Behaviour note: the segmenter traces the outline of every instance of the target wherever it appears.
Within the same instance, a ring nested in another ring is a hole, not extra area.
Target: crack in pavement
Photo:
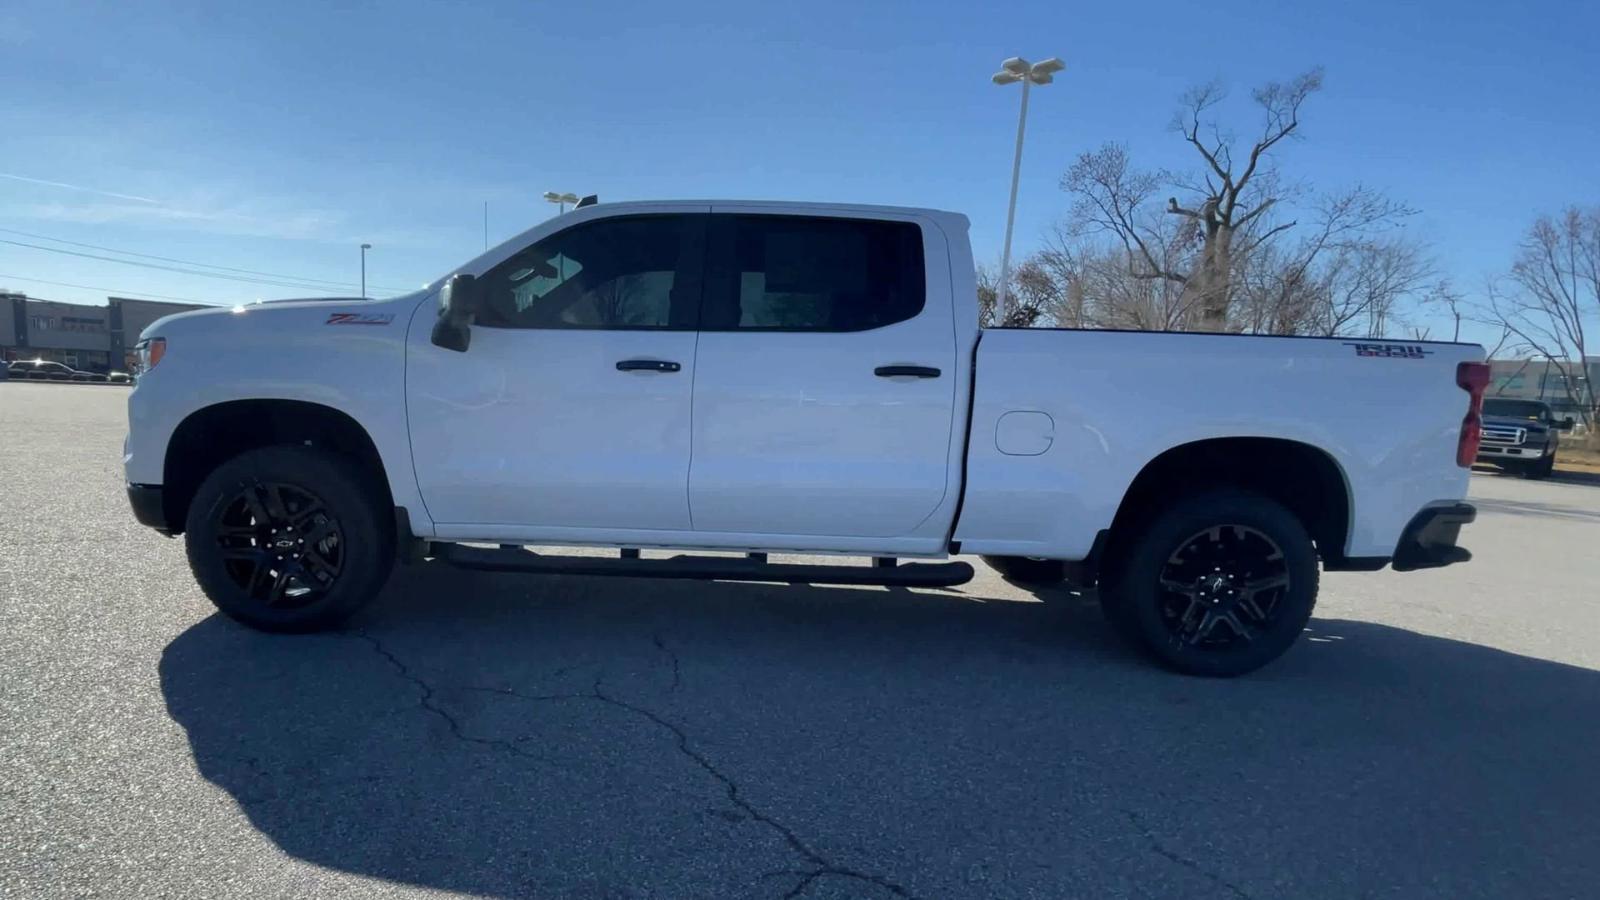
[[[651,710],[606,693],[603,689],[603,676],[597,674],[591,693],[534,695],[522,693],[510,688],[461,688],[538,701],[593,700],[644,719],[673,735],[679,752],[721,785],[729,803],[751,819],[775,831],[794,852],[812,868],[768,874],[796,874],[801,880],[783,896],[788,900],[799,897],[818,879],[827,876],[853,879],[876,885],[899,897],[915,897],[910,891],[887,877],[836,865],[806,843],[788,827],[760,810],[742,796],[737,783],[691,745],[688,734],[682,727]],[[550,764],[548,760],[526,751],[515,742],[468,735],[454,716],[435,701],[435,689],[425,680],[418,676],[377,638],[363,631],[348,632],[366,642],[403,678],[418,689],[420,707],[445,722],[454,737],[463,742],[492,748],[544,764]],[[677,657],[656,634],[654,645],[671,658],[674,665],[674,692],[682,685]]]
[[[466,733],[459,722],[451,713],[434,701],[435,689],[423,679],[416,675],[375,637],[363,631],[350,633],[369,643],[377,654],[387,661],[401,677],[415,686],[420,691],[419,706],[444,721],[455,738],[465,743],[495,748],[512,755],[550,766],[550,761],[539,755],[526,750],[513,742],[498,739],[477,737]],[[587,694],[570,694],[566,695],[548,695],[537,699],[549,700],[588,699]]]
[[[785,895],[786,899],[800,896],[817,878],[827,875],[861,880],[881,887],[900,897],[914,897],[909,890],[888,878],[835,865],[800,839],[790,828],[758,809],[743,797],[736,782],[720,770],[707,758],[691,746],[688,735],[681,727],[651,710],[606,694],[602,687],[602,679],[597,677],[593,689],[595,699],[633,713],[650,721],[674,735],[679,752],[721,784],[730,803],[750,818],[777,832],[794,852],[814,867],[802,874],[801,881]]]
[[[660,631],[652,634],[652,640],[656,648],[666,655],[671,660],[673,676],[668,692],[676,692],[680,690],[681,684],[681,671],[679,659],[675,653],[666,646]]]
[[[1145,840],[1151,851],[1174,863],[1190,870],[1219,886],[1224,888],[1243,900],[1251,900],[1251,896],[1239,886],[1204,868],[1197,862],[1168,849],[1154,833],[1133,810],[1125,808],[1121,811],[1126,815],[1134,828]]]

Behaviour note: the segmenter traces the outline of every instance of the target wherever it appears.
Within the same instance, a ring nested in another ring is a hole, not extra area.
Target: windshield
[[[1550,419],[1549,407],[1543,403],[1535,401],[1492,399],[1485,401],[1483,411],[1485,415],[1545,421]]]

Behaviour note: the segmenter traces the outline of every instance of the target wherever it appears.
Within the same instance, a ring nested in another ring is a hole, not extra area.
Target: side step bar
[[[974,568],[967,562],[915,563],[898,565],[848,566],[783,564],[767,563],[764,558],[713,557],[682,555],[664,559],[651,559],[545,555],[522,549],[484,548],[448,543],[433,543],[432,556],[455,567],[485,571],[548,574],[772,582],[801,584],[876,585],[916,587],[944,587],[964,584],[974,577]]]

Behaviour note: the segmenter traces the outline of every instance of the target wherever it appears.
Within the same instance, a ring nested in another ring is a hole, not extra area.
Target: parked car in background
[[[19,379],[84,382],[106,382],[109,377],[103,374],[74,369],[66,364],[50,360],[36,359],[34,360],[20,360],[12,363],[7,367],[11,378]]]
[[[114,384],[128,384],[132,383],[133,379],[130,373],[114,371],[108,374],[107,381]]]
[[[34,360],[21,360],[11,363],[9,367],[12,378],[25,378],[31,380],[69,380],[76,370],[62,363],[48,360],[36,359]]]
[[[1476,461],[1494,465],[1506,471],[1518,472],[1529,478],[1546,478],[1552,473],[1559,442],[1559,432],[1572,430],[1575,421],[1570,417],[1557,420],[1550,405],[1542,401],[1494,398],[1484,400],[1482,436]]]

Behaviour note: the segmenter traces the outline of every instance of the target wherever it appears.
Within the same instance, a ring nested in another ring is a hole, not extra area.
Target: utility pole
[[[362,299],[367,299],[366,278],[366,268],[365,263],[366,251],[371,249],[372,245],[368,243],[362,243],[360,246],[361,270],[361,295]]]

